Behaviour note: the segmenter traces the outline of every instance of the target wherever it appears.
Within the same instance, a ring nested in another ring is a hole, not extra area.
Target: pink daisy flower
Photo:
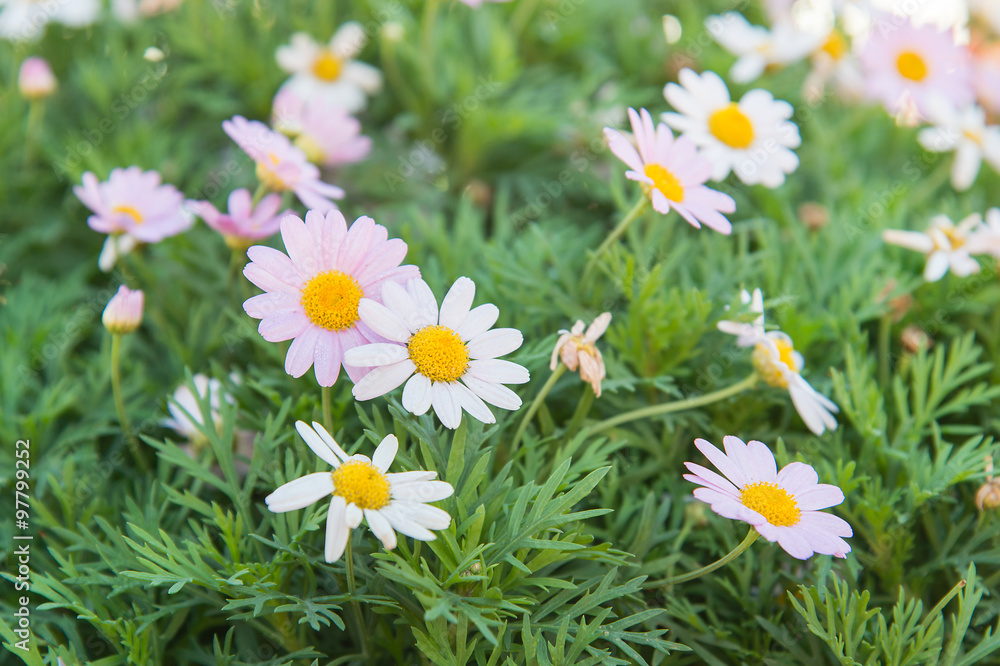
[[[777,472],[774,456],[766,445],[758,441],[746,443],[734,436],[725,436],[725,454],[705,439],[695,439],[695,445],[722,474],[718,474],[700,465],[687,461],[685,465],[692,474],[685,474],[684,479],[703,486],[694,490],[694,497],[711,505],[712,510],[723,517],[750,523],[767,541],[776,542],[793,557],[804,560],[816,553],[844,558],[851,548],[843,538],[853,536],[852,527],[843,519],[820,510],[841,504],[845,499],[842,490],[836,486],[818,483],[818,475],[812,466],[794,461]]]
[[[369,137],[361,135],[361,123],[341,107],[321,97],[306,99],[293,88],[287,86],[280,89],[273,102],[273,127],[294,138],[294,145],[300,148],[313,163],[329,167],[360,161],[370,153],[372,143]]]
[[[74,186],[74,194],[95,213],[88,218],[88,225],[96,231],[109,234],[127,234],[139,242],[154,243],[184,231],[192,225],[193,219],[183,209],[184,196],[173,186],[161,184],[160,174],[155,171],[142,171],[139,166],[113,169],[107,181],[99,182],[96,176],[89,171],[82,176],[82,186]]]
[[[288,211],[278,213],[282,200],[281,195],[274,193],[264,196],[254,208],[252,201],[252,197],[248,189],[236,189],[228,197],[228,213],[222,213],[208,201],[187,201],[189,210],[205,221],[207,225],[224,236],[228,245],[235,249],[245,248],[253,241],[271,236],[278,231],[281,220]]]
[[[641,115],[630,108],[628,113],[638,151],[624,135],[610,127],[604,129],[611,151],[631,169],[625,173],[627,177],[640,183],[644,192],[651,198],[654,209],[664,215],[674,208],[687,222],[699,229],[702,223],[723,234],[730,234],[733,226],[722,213],[734,213],[736,203],[730,196],[704,186],[712,171],[712,163],[700,155],[693,141],[685,136],[675,139],[667,124],[661,123],[655,126],[648,111],[641,108]]]
[[[256,172],[258,179],[274,192],[293,191],[306,207],[323,212],[336,209],[336,205],[330,200],[344,197],[344,191],[340,188],[321,181],[318,168],[309,162],[305,154],[291,143],[287,137],[272,130],[259,121],[250,121],[240,115],[222,123],[223,129],[257,164]]]
[[[915,27],[909,22],[897,27],[892,18],[877,21],[860,58],[866,71],[868,95],[882,103],[890,113],[895,114],[905,110],[912,104],[920,114],[924,114],[930,99],[936,95],[942,95],[951,101],[954,106],[961,108],[972,102],[974,98],[968,49],[956,43],[949,31],[941,31],[930,25]]]
[[[385,340],[358,318],[358,305],[363,297],[381,303],[382,286],[389,281],[402,283],[420,277],[419,268],[411,265],[399,266],[407,251],[407,244],[399,239],[388,239],[387,229],[366,216],[360,217],[348,229],[344,216],[338,211],[308,211],[304,222],[293,214],[281,219],[280,230],[287,254],[266,246],[252,246],[247,253],[251,261],[244,269],[244,276],[267,293],[248,299],[243,305],[247,315],[261,320],[258,331],[269,342],[293,340],[286,354],[285,371],[293,377],[300,377],[313,365],[320,386],[332,386],[338,378],[344,352],[357,346]],[[371,368],[344,366],[352,381],[358,382]]]

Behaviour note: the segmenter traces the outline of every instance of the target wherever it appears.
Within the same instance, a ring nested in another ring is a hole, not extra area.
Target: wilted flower
[[[108,331],[114,334],[125,334],[130,333],[137,329],[142,320],[144,304],[144,294],[142,290],[131,290],[122,284],[115,295],[111,298],[102,315],[102,323]]]
[[[268,507],[274,513],[299,510],[331,495],[326,524],[325,560],[330,563],[337,561],[343,554],[352,529],[366,519],[371,530],[388,551],[397,546],[396,532],[418,540],[431,541],[437,537],[430,531],[445,529],[451,524],[450,514],[427,503],[451,497],[455,489],[448,483],[435,480],[437,473],[433,471],[386,473],[398,451],[398,439],[391,433],[382,440],[371,459],[361,454],[349,456],[319,423],[314,422],[312,427],[299,420],[295,427],[314,454],[335,468],[333,472],[316,472],[286,483],[264,499]]]
[[[737,344],[741,347],[753,346],[752,363],[759,377],[770,386],[787,390],[797,411],[809,429],[816,435],[823,434],[827,429],[835,430],[838,424],[833,414],[840,410],[834,403],[814,389],[800,374],[804,366],[804,360],[801,354],[795,350],[791,338],[781,330],[766,331],[764,326],[763,299],[760,290],[756,288],[752,297],[745,290],[741,296],[744,304],[749,304],[751,312],[758,315],[752,323],[722,320],[716,325],[721,331],[737,336]]]
[[[244,268],[244,276],[267,293],[248,299],[243,305],[247,315],[261,320],[258,331],[269,343],[293,339],[287,353],[284,370],[293,377],[300,377],[312,366],[320,386],[332,386],[338,378],[345,352],[359,345],[383,341],[380,336],[359,319],[359,303],[366,297],[380,301],[383,285],[389,282],[401,282],[419,277],[418,267],[399,265],[407,253],[407,244],[399,239],[388,239],[388,231],[369,217],[359,217],[348,230],[343,214],[338,211],[327,212],[307,211],[305,222],[294,215],[287,215],[279,224],[287,255],[267,246],[252,246],[247,253],[252,262]],[[368,369],[344,364],[351,381],[358,382]]]
[[[371,65],[353,59],[361,50],[367,40],[364,30],[360,23],[351,21],[342,25],[326,45],[318,44],[308,33],[298,32],[292,35],[290,45],[279,47],[276,54],[278,65],[293,76],[286,84],[307,100],[320,97],[352,113],[362,110],[366,105],[368,95],[378,92],[382,85],[381,71]]]
[[[561,330],[550,360],[550,369],[554,371],[560,359],[570,371],[576,371],[579,367],[581,379],[590,383],[596,397],[601,397],[601,383],[607,373],[601,352],[596,346],[596,342],[605,332],[612,318],[611,313],[605,312],[598,316],[584,332],[585,323],[579,319],[569,331]]]
[[[322,212],[337,209],[332,200],[344,197],[343,189],[321,181],[318,167],[309,162],[305,154],[284,135],[274,131],[259,121],[249,121],[240,115],[223,122],[223,129],[256,163],[256,175],[261,182],[274,192],[293,191],[306,207]]]
[[[968,48],[956,43],[950,31],[939,30],[930,25],[916,27],[908,21],[903,25],[894,25],[890,30],[880,29],[876,24],[860,57],[865,70],[868,95],[880,101],[891,114],[896,114],[912,103],[920,114],[926,114],[930,100],[939,95],[947,98],[959,109],[974,101]]]
[[[21,94],[29,100],[38,100],[49,96],[56,91],[58,84],[50,66],[44,58],[38,57],[29,57],[22,62],[19,72],[18,83]]]
[[[662,114],[663,120],[702,148],[701,155],[709,160],[712,166],[710,178],[717,181],[722,180],[732,171],[746,184],[761,184],[772,189],[784,183],[786,174],[795,171],[800,161],[791,149],[800,146],[801,140],[797,126],[788,120],[793,114],[793,107],[787,102],[774,99],[770,92],[759,88],[747,92],[738,103],[732,102],[725,82],[711,70],[700,74],[685,68],[679,74],[680,85],[668,82],[664,90],[665,99],[679,112]]]
[[[976,179],[984,158],[995,170],[1000,171],[1000,127],[986,124],[986,111],[978,105],[970,105],[961,110],[956,109],[947,99],[936,97],[928,102],[927,111],[928,120],[933,126],[921,130],[918,135],[918,141],[926,150],[934,152],[955,152],[951,175],[952,186],[958,191],[968,190]]]
[[[403,407],[415,415],[422,415],[432,407],[444,426],[454,429],[459,426],[463,409],[482,423],[495,423],[495,417],[484,401],[503,409],[516,410],[521,406],[521,399],[503,384],[521,384],[529,381],[529,373],[523,366],[497,358],[519,349],[523,340],[522,332],[512,328],[490,329],[499,317],[499,310],[493,303],[471,308],[475,293],[475,284],[468,277],[460,277],[444,297],[439,311],[437,301],[427,284],[421,279],[409,280],[404,287],[394,282],[386,282],[382,290],[382,302],[362,298],[358,311],[362,322],[388,342],[355,347],[344,355],[347,366],[376,366],[352,390],[357,400],[367,400],[386,394],[406,382],[402,396]]]
[[[834,485],[818,483],[818,476],[814,468],[801,462],[792,462],[778,471],[773,454],[766,445],[758,441],[746,443],[734,436],[726,436],[724,440],[725,454],[705,439],[695,439],[696,446],[723,475],[690,461],[684,464],[692,474],[685,474],[684,478],[703,487],[693,490],[696,498],[711,505],[712,510],[723,517],[749,523],[768,541],[777,543],[791,556],[804,560],[817,553],[844,558],[852,549],[842,537],[853,537],[853,529],[843,519],[820,510],[841,504],[845,498],[842,490]]]
[[[276,193],[269,194],[260,199],[256,207],[253,206],[251,193],[246,189],[236,189],[228,197],[228,213],[221,213],[209,201],[188,201],[188,206],[191,211],[205,221],[207,225],[224,236],[227,245],[235,249],[244,249],[254,241],[270,236],[278,231],[281,219],[288,211],[278,213],[282,200],[281,195]]]
[[[982,218],[978,213],[967,217],[956,226],[946,214],[933,217],[927,232],[919,232],[899,230],[886,230],[881,234],[885,242],[923,253],[928,256],[923,278],[930,283],[941,279],[950,270],[961,278],[980,271],[980,265],[970,256],[970,248],[975,249],[977,242],[972,242],[976,231],[982,230]]]
[[[665,214],[674,208],[687,222],[699,229],[702,223],[721,233],[730,234],[733,226],[723,214],[735,212],[735,202],[730,196],[704,186],[712,167],[711,162],[700,154],[692,141],[683,136],[675,140],[669,128],[660,122],[655,128],[648,110],[642,109],[640,114],[630,108],[628,113],[638,149],[619,132],[611,128],[604,129],[611,151],[630,168],[625,177],[639,182],[657,212]]]

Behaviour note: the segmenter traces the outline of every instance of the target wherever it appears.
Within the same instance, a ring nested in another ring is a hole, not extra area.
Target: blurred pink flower
[[[293,214],[282,218],[280,228],[287,255],[267,246],[252,246],[247,253],[252,262],[244,268],[244,276],[266,293],[248,299],[243,305],[247,315],[261,320],[258,331],[269,343],[293,339],[286,356],[285,371],[293,377],[301,377],[312,365],[320,386],[332,386],[338,378],[344,352],[357,346],[384,340],[359,319],[358,306],[363,296],[381,304],[382,285],[389,281],[402,283],[420,276],[417,266],[400,265],[407,251],[407,244],[399,239],[388,239],[388,231],[369,217],[359,217],[348,230],[343,213],[310,210],[303,221]],[[344,366],[351,380],[357,382],[368,372],[369,368]]]
[[[485,2],[493,2],[497,3],[502,2],[507,2],[511,0],[459,0],[464,4],[470,7],[475,9],[480,7]]]
[[[154,243],[184,231],[192,225],[193,219],[183,208],[184,197],[174,186],[161,184],[160,174],[155,171],[143,171],[137,166],[113,169],[107,181],[100,182],[92,172],[83,174],[82,186],[74,186],[74,194],[95,213],[88,218],[88,225],[96,231],[111,234],[126,233],[137,241]]]
[[[26,99],[33,100],[42,99],[49,96],[55,92],[58,86],[57,81],[47,61],[40,57],[29,57],[22,62],[19,72],[18,85],[21,93]]]
[[[144,304],[144,293],[140,290],[130,290],[122,284],[116,294],[111,298],[102,315],[102,321],[105,328],[114,334],[125,334],[133,332],[140,324],[142,320]]]
[[[344,109],[320,97],[307,100],[292,87],[285,86],[280,89],[273,102],[273,126],[278,130],[294,138],[294,145],[300,148],[313,163],[330,167],[359,161],[365,158],[371,150],[371,138],[361,135],[361,124]]]
[[[930,25],[915,27],[909,22],[897,26],[899,18],[890,16],[876,19],[867,43],[861,54],[861,60],[865,70],[867,92],[870,97],[881,102],[891,114],[898,114],[912,104],[920,114],[925,114],[930,99],[936,95],[946,96],[957,109],[973,102],[972,73],[968,47],[957,44],[949,31],[941,31]]]
[[[278,213],[282,200],[281,195],[274,193],[264,196],[254,208],[250,192],[246,189],[236,189],[228,197],[228,213],[223,213],[218,210],[209,201],[188,201],[188,209],[205,221],[207,225],[224,236],[228,245],[236,249],[246,248],[253,241],[271,236],[278,231],[281,219],[288,211]]]
[[[259,180],[271,190],[277,192],[292,190],[307,208],[323,211],[334,210],[336,206],[331,199],[344,197],[344,191],[340,188],[321,181],[318,168],[309,162],[305,154],[291,143],[287,137],[271,129],[259,121],[250,121],[241,116],[234,116],[231,120],[223,121],[223,129],[257,164],[256,174]]]

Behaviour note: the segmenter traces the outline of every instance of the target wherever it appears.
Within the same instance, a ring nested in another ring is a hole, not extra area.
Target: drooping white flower
[[[986,111],[978,105],[970,105],[959,111],[944,97],[936,97],[928,103],[927,118],[933,126],[920,130],[918,140],[926,150],[934,152],[954,152],[955,156],[951,173],[951,183],[958,192],[968,190],[977,178],[983,160],[987,161],[995,170],[1000,171],[1000,127],[986,124]]]
[[[977,232],[982,232],[982,217],[977,213],[965,218],[956,226],[947,215],[935,216],[926,232],[920,232],[900,230],[884,230],[882,236],[885,242],[923,253],[928,257],[924,272],[924,279],[930,283],[941,279],[950,270],[961,278],[980,271],[980,266],[971,256],[970,249],[976,249],[976,244],[969,244],[970,239]]]
[[[423,541],[433,541],[436,537],[431,530],[446,529],[452,520],[447,512],[427,503],[445,499],[453,494],[453,487],[449,483],[435,480],[437,473],[433,471],[387,472],[398,450],[398,441],[394,434],[387,435],[376,449],[371,459],[361,453],[349,457],[320,423],[313,422],[312,427],[298,420],[296,428],[313,453],[335,468],[333,472],[317,472],[285,483],[264,499],[271,512],[279,513],[301,509],[330,496],[325,545],[325,560],[330,563],[339,560],[345,550],[351,531],[365,519],[372,531],[388,551],[397,545],[396,532]]]

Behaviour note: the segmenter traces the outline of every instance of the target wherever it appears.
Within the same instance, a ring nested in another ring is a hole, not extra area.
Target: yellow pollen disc
[[[333,495],[340,496],[344,498],[348,504],[352,503],[363,509],[379,510],[390,503],[390,484],[386,475],[371,463],[361,460],[355,460],[344,463],[331,474],[334,486]]]
[[[143,224],[143,217],[137,209],[131,206],[125,205],[117,205],[112,208],[112,212],[126,215],[132,218],[136,224]]]
[[[773,357],[769,347],[763,342],[757,344],[752,354],[752,363],[758,374],[766,384],[773,387],[787,389],[788,383],[781,365],[777,362],[778,360],[794,372],[797,372],[796,361],[793,355],[794,349],[792,344],[783,338],[772,339],[780,354],[776,361]]]
[[[738,149],[745,149],[751,145],[755,136],[752,122],[736,103],[731,103],[725,107],[712,113],[708,121],[709,130],[713,135],[728,146]]]
[[[265,164],[258,162],[256,168],[256,175],[259,181],[273,191],[280,192],[288,189],[286,183],[277,175],[275,171]],[[277,158],[271,155],[272,162],[277,163]]]
[[[749,484],[742,489],[740,496],[740,502],[745,506],[764,516],[769,523],[776,526],[793,526],[799,523],[801,516],[801,512],[794,497],[785,490],[774,483],[766,482],[758,482],[753,484]]]
[[[650,163],[645,166],[644,171],[645,175],[655,182],[653,186],[657,189],[670,201],[679,203],[683,202],[685,191],[678,178],[665,168],[658,164]]]
[[[846,40],[842,33],[838,30],[834,30],[830,34],[820,50],[828,54],[834,60],[838,61],[845,55],[848,50],[848,45]]]
[[[962,133],[965,138],[970,140],[978,145],[982,146],[983,142],[982,136],[978,133],[967,129],[962,131]]]
[[[328,51],[323,51],[321,55],[314,61],[312,68],[313,74],[318,78],[325,81],[333,81],[339,78],[342,70],[342,62]]]
[[[437,325],[433,325],[422,328],[412,335],[408,342],[409,357],[416,366],[416,371],[433,381],[448,382],[455,382],[468,370],[469,354],[467,347],[458,334],[448,327]]]
[[[952,250],[956,250],[965,245],[966,239],[956,231],[955,227],[943,227],[941,230],[948,239]]]
[[[358,320],[358,305],[364,294],[358,283],[353,277],[339,271],[328,271],[319,274],[308,281],[302,291],[300,302],[311,322],[326,329],[337,331],[347,329]]]
[[[920,83],[927,75],[927,66],[920,54],[912,51],[903,51],[897,58],[897,68],[901,76]]]

